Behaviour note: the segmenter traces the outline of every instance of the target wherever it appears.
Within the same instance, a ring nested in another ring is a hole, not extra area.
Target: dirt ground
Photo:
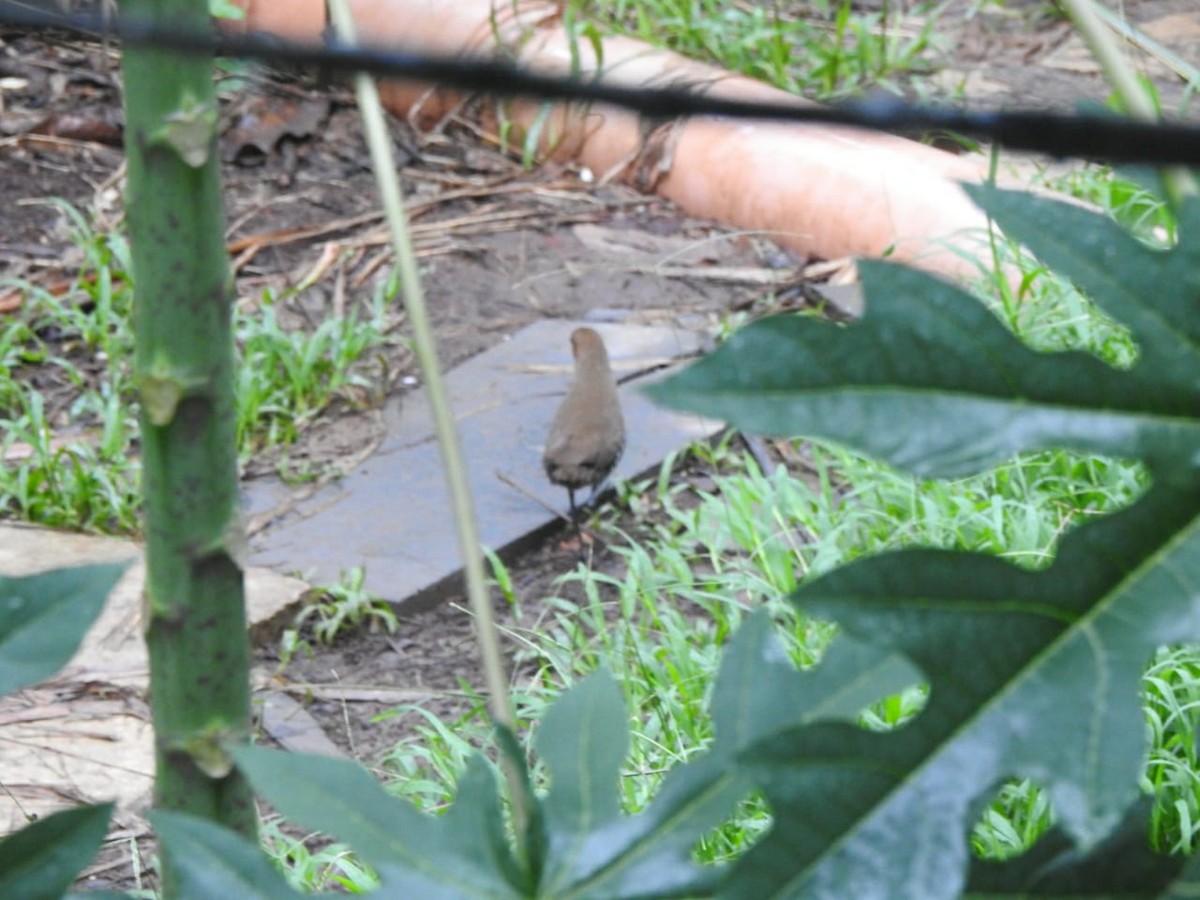
[[[540,317],[574,318],[605,309],[631,309],[650,318],[692,314],[711,318],[752,306],[762,289],[704,279],[704,263],[801,268],[807,263],[768,245],[683,216],[667,204],[619,186],[596,188],[565,168],[525,169],[486,143],[464,116],[419,135],[401,122],[392,125],[444,366],[452,367]],[[301,327],[366,298],[391,267],[374,185],[351,93],[343,86],[315,83],[309,76],[239,68],[223,81],[222,151],[229,242],[238,277],[239,302],[253,308],[266,288],[278,290],[312,282],[290,305],[292,324]],[[62,213],[45,201],[62,197],[107,229],[119,225],[123,170],[118,58],[112,49],[62,36],[32,36],[0,28],[0,194],[6,202],[0,245],[0,279],[23,278],[48,288],[71,278],[81,259],[68,240]],[[1073,108],[1082,97],[1102,101],[1108,89],[1064,22],[1044,0],[1006,0],[1003,8],[976,0],[956,0],[938,22],[943,56],[938,75],[923,78],[919,92],[979,104]],[[261,676],[276,683],[422,690],[431,694],[422,706],[450,718],[470,710],[460,684],[481,685],[477,652],[460,597],[442,607],[404,618],[397,634],[358,632],[280,666],[278,641],[267,635],[255,647]],[[339,748],[371,765],[412,729],[412,716],[373,718],[396,704],[377,700],[337,701],[315,690],[305,707]],[[709,248],[696,256],[696,279],[636,279],[622,273],[599,235],[616,233],[644,246],[689,244]],[[565,589],[554,582],[579,560],[556,536],[512,567],[514,587],[533,616],[537,599]],[[323,464],[364,443],[381,425],[341,404],[292,453]],[[1193,0],[1125,0],[1125,12],[1164,42],[1200,25]],[[388,348],[384,393],[401,390],[416,366],[401,340]],[[1182,84],[1156,62],[1149,69],[1169,111],[1180,104]],[[614,573],[620,563],[599,544],[589,564]],[[248,468],[246,478],[274,468],[270,458]],[[121,883],[121,877],[101,874],[90,886]],[[798,290],[775,297],[777,303],[800,302]],[[1188,46],[1192,65],[1198,65],[1196,35]],[[497,616],[507,621],[510,611],[498,601]]]

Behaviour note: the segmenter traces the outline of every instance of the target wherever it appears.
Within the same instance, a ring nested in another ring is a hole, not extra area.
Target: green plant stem
[[[1123,56],[1110,30],[1105,25],[1093,0],[1064,0],[1065,5],[1082,37],[1129,114],[1133,118],[1145,121],[1157,121],[1159,117],[1149,97],[1139,84]],[[1197,185],[1190,172],[1180,166],[1162,170],[1161,176],[1165,190],[1173,207],[1178,209],[1184,197],[1197,195]]]
[[[356,77],[356,90],[367,140],[394,249],[406,310],[413,329],[415,351],[426,385],[452,501],[462,557],[469,604],[475,618],[476,632],[482,654],[491,714],[495,722],[515,732],[514,719],[495,623],[488,595],[483,558],[463,455],[441,376],[434,341],[421,289],[418,266],[410,239],[394,157],[376,85],[370,77],[361,74]],[[525,781],[502,753],[501,762],[509,787],[518,842],[523,842],[528,813]],[[344,0],[331,0],[329,7],[334,26],[346,43],[356,42],[353,19]]]
[[[234,290],[223,241],[223,220],[216,140],[218,116],[210,59],[130,46],[123,55],[128,169],[127,217],[136,282],[134,313],[136,383],[141,401],[141,447],[146,540],[146,582],[143,618],[149,655],[156,758],[156,806],[212,819],[245,835],[255,836],[258,818],[249,785],[233,766],[221,744],[247,740],[250,722],[247,639],[240,543],[233,381],[234,353],[231,318]],[[197,30],[210,27],[206,0],[124,0],[121,13]],[[169,853],[164,857],[164,897],[178,896]]]

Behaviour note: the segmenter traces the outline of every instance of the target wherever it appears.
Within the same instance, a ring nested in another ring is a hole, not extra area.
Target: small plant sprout
[[[342,632],[356,628],[366,623],[373,632],[382,627],[392,634],[398,629],[398,620],[389,603],[364,588],[365,567],[357,566],[341,572],[338,583],[330,586],[314,588],[309,594],[311,600],[297,616],[294,627],[298,632],[305,624],[310,627],[317,642],[330,645]]]

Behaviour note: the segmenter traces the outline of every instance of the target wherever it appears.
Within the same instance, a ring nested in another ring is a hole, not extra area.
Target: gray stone
[[[811,300],[828,304],[838,313],[847,318],[857,319],[861,317],[865,308],[865,304],[861,284],[855,283],[838,284],[822,283],[806,285]]]
[[[251,561],[283,572],[295,571],[314,583],[334,583],[342,570],[359,564],[366,567],[366,588],[384,598],[418,607],[435,601],[460,586],[461,559],[439,450],[424,390],[392,400],[384,411],[389,433],[377,452],[344,478],[299,501],[291,513],[269,525],[251,540]],[[470,474],[470,482],[482,543],[506,558],[543,536],[559,522],[545,507],[566,509],[566,491],[547,482],[540,457],[551,417],[565,391],[572,369],[568,336],[579,322],[545,319],[448,373],[445,379]],[[717,432],[721,424],[655,407],[639,389],[662,372],[646,371],[697,353],[701,337],[678,329],[603,323],[592,323],[605,339],[619,381],[628,435],[627,449],[614,478],[633,478],[655,469],[668,454]],[[253,483],[248,492],[251,506],[273,487]],[[501,475],[520,486],[514,489]]]

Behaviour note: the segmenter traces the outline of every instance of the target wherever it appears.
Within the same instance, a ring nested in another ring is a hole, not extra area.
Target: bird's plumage
[[[602,338],[592,328],[579,328],[572,333],[571,340],[575,364],[572,382],[552,421],[543,456],[544,469],[551,482],[568,488],[572,507],[574,503],[574,490],[598,486],[613,471],[623,452],[625,443],[625,426],[619,403],[616,383]]]

